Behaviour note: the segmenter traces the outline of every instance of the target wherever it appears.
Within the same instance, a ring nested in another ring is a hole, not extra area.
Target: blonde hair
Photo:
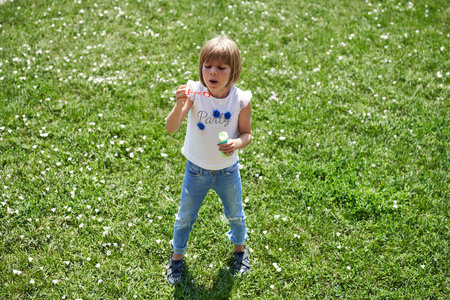
[[[216,61],[229,65],[231,68],[231,72],[229,80],[225,87],[230,88],[238,81],[241,73],[241,62],[240,53],[238,48],[234,41],[233,41],[227,37],[220,36],[212,39],[206,42],[202,48],[200,53],[199,62],[199,77],[201,82],[203,86],[207,86],[204,80],[202,72],[202,68],[204,64],[209,62]]]

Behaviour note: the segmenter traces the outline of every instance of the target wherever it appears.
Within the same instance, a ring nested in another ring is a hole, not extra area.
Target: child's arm
[[[224,144],[218,144],[219,148],[219,151],[224,152],[225,155],[230,156],[234,153],[235,150],[244,148],[249,145],[252,139],[251,132],[251,103],[249,102],[247,106],[241,109],[238,120],[238,124],[240,133],[239,137],[236,139],[228,139],[228,142]]]
[[[180,86],[176,92],[176,99],[177,101],[174,107],[166,119],[166,128],[170,134],[178,130],[180,126],[193,104],[193,102],[189,100],[185,90],[186,86],[182,85],[184,86]]]

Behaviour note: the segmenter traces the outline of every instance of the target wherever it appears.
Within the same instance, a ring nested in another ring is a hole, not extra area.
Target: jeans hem
[[[173,239],[172,241],[171,239],[170,244],[173,250],[173,253],[178,255],[182,255],[186,253],[187,247],[187,246],[183,248],[175,248],[173,244]]]
[[[244,238],[243,240],[239,242],[235,242],[235,241],[231,233],[231,231],[230,231],[225,234],[228,238],[230,242],[237,246],[241,246],[245,244],[245,241],[249,238],[247,233],[246,233]]]

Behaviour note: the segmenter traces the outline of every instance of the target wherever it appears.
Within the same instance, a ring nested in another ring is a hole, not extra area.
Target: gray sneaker
[[[250,262],[247,248],[246,247],[244,252],[234,252],[234,275],[245,275],[249,272],[250,268]]]
[[[171,285],[175,285],[183,283],[184,279],[183,270],[184,263],[184,259],[183,259],[176,261],[172,260],[172,254],[169,260],[169,266],[167,272],[167,282]]]

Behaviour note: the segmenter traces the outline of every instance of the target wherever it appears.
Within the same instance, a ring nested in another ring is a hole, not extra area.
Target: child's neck
[[[218,91],[211,91],[209,88],[208,90],[211,95],[215,98],[220,99],[226,98],[228,96],[231,89],[232,88],[227,88],[229,89]]]

